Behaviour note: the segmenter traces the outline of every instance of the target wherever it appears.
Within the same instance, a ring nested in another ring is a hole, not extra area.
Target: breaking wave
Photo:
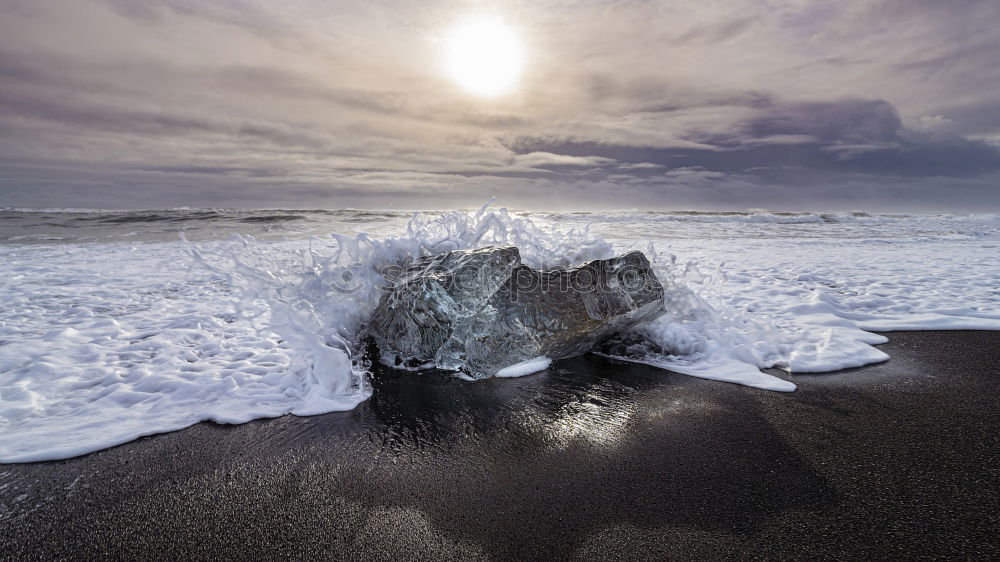
[[[633,215],[619,222],[608,215],[589,215],[590,221],[485,208],[478,211],[415,214],[394,234],[377,236],[360,232],[275,241],[239,234],[225,240],[142,243],[0,245],[4,260],[0,294],[6,307],[0,314],[0,462],[19,462],[66,458],[206,420],[229,424],[287,414],[310,415],[353,408],[371,394],[364,341],[367,322],[381,295],[384,267],[439,252],[498,245],[519,247],[524,264],[543,269],[566,267],[636,249],[645,251],[665,288],[667,315],[618,337],[597,351],[603,355],[700,377],[778,391],[795,390],[793,382],[761,371],[774,366],[792,372],[823,372],[888,360],[875,346],[887,339],[865,330],[957,328],[1000,329],[1000,295],[995,294],[996,265],[992,238],[975,246],[940,235],[937,242],[963,251],[942,254],[935,246],[908,259],[899,257],[898,246],[864,240],[840,253],[815,240],[745,242],[735,238],[742,264],[719,259],[727,247],[697,239],[652,242],[655,230],[628,239],[595,235],[588,223],[614,233],[617,224],[642,222]],[[362,219],[354,212],[337,215],[344,225],[356,221],[373,228],[402,214],[374,212]],[[507,375],[527,374],[548,363],[540,357],[531,367],[510,370]],[[259,211],[267,220],[283,222],[285,213]],[[941,261],[935,269],[925,268],[930,256]],[[787,260],[775,262],[776,250]]]

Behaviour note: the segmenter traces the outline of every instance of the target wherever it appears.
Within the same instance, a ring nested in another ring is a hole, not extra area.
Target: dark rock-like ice
[[[379,350],[381,362],[391,366],[433,367],[464,372],[477,379],[492,376],[505,367],[541,356],[556,359],[584,354],[610,337],[642,322],[654,319],[664,312],[664,291],[642,252],[631,252],[615,258],[591,261],[567,270],[537,270],[522,264],[517,247],[491,247],[475,250],[458,250],[416,260],[390,278],[368,328]]]

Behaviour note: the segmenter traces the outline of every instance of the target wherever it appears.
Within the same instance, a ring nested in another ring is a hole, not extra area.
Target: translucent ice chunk
[[[619,257],[588,262],[572,269],[540,271],[521,264],[517,247],[454,251],[418,260],[399,273],[387,287],[373,315],[370,330],[385,364],[415,367],[430,364],[442,369],[461,370],[476,378],[489,377],[506,367],[540,356],[556,359],[583,354],[613,335],[664,313],[663,289],[642,252],[632,252]]]

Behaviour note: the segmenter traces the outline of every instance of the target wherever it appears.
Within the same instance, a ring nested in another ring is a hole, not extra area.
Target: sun
[[[446,47],[446,59],[447,69],[452,78],[462,87],[468,91],[479,95],[491,97],[511,92],[517,85],[522,69],[522,51],[520,41],[514,29],[498,18],[486,17],[468,18],[456,25],[447,36]]]

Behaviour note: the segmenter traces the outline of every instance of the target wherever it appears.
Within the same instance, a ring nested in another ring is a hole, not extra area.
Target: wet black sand
[[[889,333],[887,364],[833,374],[793,377],[800,391],[782,395],[589,357],[560,362],[551,372],[524,378],[468,383],[442,377],[382,376],[372,399],[352,412],[305,418],[288,417],[234,426],[203,424],[67,461],[0,466],[0,559],[109,558],[479,559],[852,558],[998,558],[1000,546],[1000,332]]]

